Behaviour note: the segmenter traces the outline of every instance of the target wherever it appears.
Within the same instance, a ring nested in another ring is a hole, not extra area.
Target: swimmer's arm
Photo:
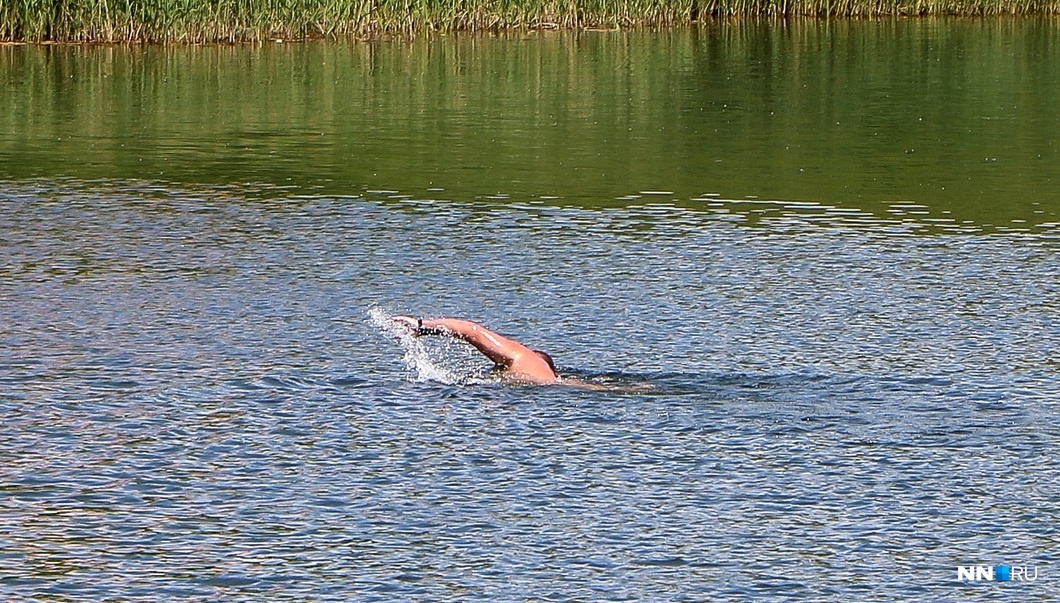
[[[533,354],[533,350],[471,321],[450,318],[428,319],[418,319],[398,315],[394,320],[406,325],[414,335],[445,335],[465,341],[474,347],[496,364],[507,367],[512,365],[519,357],[527,353]]]

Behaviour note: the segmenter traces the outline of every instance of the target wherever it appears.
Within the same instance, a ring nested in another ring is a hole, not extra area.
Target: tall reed
[[[1060,14],[1060,0],[3,0],[0,4],[0,41],[71,41],[230,42],[431,31],[574,28],[624,28],[672,25],[712,19],[738,17],[872,17],[887,16]]]

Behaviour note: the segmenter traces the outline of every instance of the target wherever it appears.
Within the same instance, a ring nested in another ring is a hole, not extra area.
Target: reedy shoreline
[[[730,19],[785,18],[871,18],[948,16],[1060,15],[1060,0],[457,0],[8,0],[0,5],[0,42],[146,42],[193,43],[242,42],[438,32],[562,29],[623,29],[672,26]]]

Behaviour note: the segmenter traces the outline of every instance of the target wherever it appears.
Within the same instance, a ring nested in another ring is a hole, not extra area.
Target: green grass
[[[0,5],[0,41],[201,42],[228,42],[444,31],[472,31],[508,29],[593,28],[605,29],[662,26],[737,17],[866,17],[955,15],[972,16],[1060,14],[1060,0],[1,0]]]

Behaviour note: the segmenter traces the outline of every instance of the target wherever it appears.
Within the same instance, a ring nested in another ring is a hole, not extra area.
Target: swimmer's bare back
[[[403,327],[413,336],[436,335],[448,336],[467,342],[496,364],[505,376],[515,381],[533,384],[554,384],[562,382],[556,372],[550,357],[546,354],[532,349],[518,342],[494,332],[479,324],[466,320],[451,318],[416,318],[409,316],[395,316],[390,319]]]

